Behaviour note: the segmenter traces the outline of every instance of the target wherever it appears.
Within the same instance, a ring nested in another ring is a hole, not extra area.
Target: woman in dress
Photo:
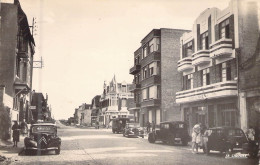
[[[14,125],[12,126],[13,134],[13,141],[14,143],[13,147],[17,147],[17,142],[19,142],[20,132],[20,127],[17,122],[18,121],[14,121]]]

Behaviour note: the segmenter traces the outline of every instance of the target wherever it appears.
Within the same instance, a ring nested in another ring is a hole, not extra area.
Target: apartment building
[[[30,103],[32,83],[33,63],[34,48],[35,46],[34,39],[30,31],[30,27],[28,23],[27,17],[22,9],[18,0],[15,0],[14,3],[1,3],[1,10],[0,14],[1,18],[0,33],[1,38],[0,53],[0,84],[4,89],[6,98],[12,101],[8,101],[11,106],[8,107],[10,116],[12,121],[22,121],[24,118],[28,123],[29,119],[30,109],[29,110]]]
[[[175,93],[181,89],[181,74],[177,72],[177,62],[179,58],[179,49],[180,45],[179,40],[183,33],[190,32],[186,30],[172,29],[161,28],[163,29],[154,29],[141,40],[141,46],[134,53],[134,66],[130,68],[130,74],[134,75],[133,85],[129,90],[134,93],[134,102],[130,104],[129,110],[134,114],[135,121],[140,123],[141,126],[146,126],[147,121],[151,122],[154,121],[158,125],[161,121],[176,120],[180,120],[180,109],[179,105],[175,101]]]
[[[245,105],[246,99],[240,91],[240,80],[242,80],[239,67],[244,61],[254,54],[259,36],[257,6],[255,2],[250,2],[246,0],[231,0],[227,8],[220,10],[216,8],[210,8],[205,10],[198,16],[193,25],[191,32],[183,34],[180,40],[181,47],[180,50],[180,59],[178,62],[178,70],[182,75],[182,90],[176,93],[176,102],[181,105],[182,119],[188,123],[190,128],[197,123],[205,124],[207,127],[222,126],[233,126],[240,127],[244,129],[248,128],[247,108]]]
[[[133,94],[128,90],[131,86],[131,84],[124,81],[120,83],[116,81],[116,77],[114,76],[112,80],[107,85],[105,81],[104,83],[103,90],[103,94],[101,95],[100,102],[101,107],[100,108],[99,117],[98,115],[100,125],[100,127],[102,122],[104,126],[108,126],[112,118],[119,117],[126,117],[130,114],[129,113],[127,106],[127,99],[132,98],[133,98]]]

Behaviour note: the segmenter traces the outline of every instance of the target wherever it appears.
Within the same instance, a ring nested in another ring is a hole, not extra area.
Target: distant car
[[[119,117],[121,118],[116,118],[112,119],[112,132],[115,133],[122,133],[124,128],[125,128],[126,123],[129,122],[130,119],[129,118]]]
[[[137,136],[144,138],[144,130],[141,128],[139,123],[127,123],[124,129],[123,130],[123,136],[129,137],[133,136],[131,137],[139,137]]]
[[[182,121],[169,121],[165,122],[161,122],[160,125],[160,130],[157,130],[148,134],[148,141],[151,143],[153,143],[158,140],[162,141],[164,143],[168,143],[172,145],[177,144],[175,143],[180,143],[185,146],[185,145],[189,144],[188,143],[191,139],[188,133],[188,129],[186,123]]]
[[[29,154],[33,151],[38,151],[38,152],[54,150],[56,154],[60,154],[61,140],[57,135],[57,127],[55,124],[49,123],[38,123],[36,124],[32,124],[30,128],[29,137],[26,137],[24,140],[25,147],[24,148],[25,154]]]
[[[206,130],[203,136],[202,141],[202,146],[200,146],[207,155],[211,150],[218,151],[222,152],[220,153],[225,153],[230,156],[233,154],[238,152],[248,154],[251,156],[256,156],[258,152],[258,144],[254,144],[250,142],[249,141],[246,136],[242,129],[233,127],[213,127],[215,128],[210,128]]]

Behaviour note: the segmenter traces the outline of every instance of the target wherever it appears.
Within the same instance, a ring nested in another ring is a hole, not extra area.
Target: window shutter
[[[211,38],[211,16],[209,16],[208,19],[208,44],[210,45],[212,43]]]
[[[219,24],[215,25],[215,41],[218,41],[219,39]]]
[[[232,40],[232,47],[234,50],[235,46],[235,42],[234,27],[234,15],[231,15],[229,19],[229,27],[230,25],[229,30],[230,37]]]
[[[197,50],[200,50],[201,48],[201,44],[200,41],[201,43],[200,30],[200,24],[197,24]],[[194,51],[193,50],[193,52],[194,52]]]

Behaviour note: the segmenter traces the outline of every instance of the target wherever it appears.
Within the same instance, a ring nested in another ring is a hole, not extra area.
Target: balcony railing
[[[188,57],[186,57],[178,61],[178,71],[181,72],[189,70],[192,70],[193,69],[192,62],[192,57],[190,56]]]
[[[150,77],[141,81],[141,86],[142,88],[148,86],[153,85],[157,85],[161,83],[160,76],[161,75],[154,75]]]
[[[133,84],[129,87],[129,91],[132,92],[136,91],[137,90],[141,89],[141,84]]]
[[[196,66],[200,65],[204,65],[205,64],[210,63],[211,60],[210,55],[210,51],[208,50],[200,50],[198,51],[192,55],[192,65]]]
[[[132,67],[130,69],[129,73],[133,75],[137,73],[141,70],[141,65],[139,64],[137,64]]]
[[[141,107],[149,107],[160,106],[161,102],[161,99],[152,99],[148,100],[145,100],[141,102]]]
[[[228,39],[225,38],[221,39],[214,43],[210,45],[210,57],[213,58],[227,58],[231,56],[233,51],[232,46],[232,39]]]
[[[200,101],[208,99],[220,98],[222,97],[237,96],[237,81],[225,81],[227,82],[222,82],[209,85],[197,88],[187,90],[178,92],[176,94],[176,103],[184,103],[189,102]]]
[[[145,66],[154,61],[160,61],[161,57],[160,52],[159,51],[155,51],[151,53],[147,56],[141,60],[141,65],[144,66]]]

